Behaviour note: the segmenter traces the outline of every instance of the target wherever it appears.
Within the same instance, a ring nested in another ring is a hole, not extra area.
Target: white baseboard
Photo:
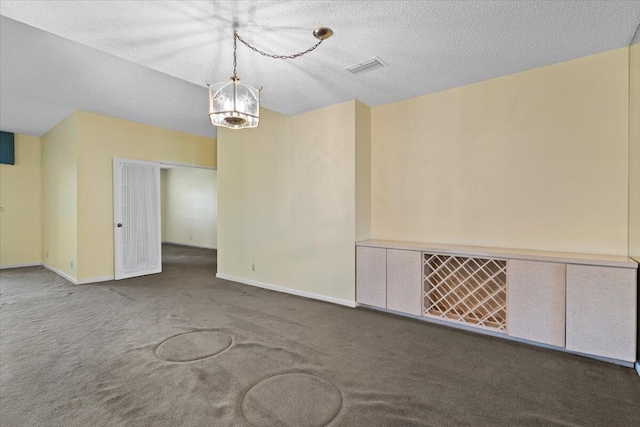
[[[640,376],[640,361],[636,361],[634,365],[635,367],[635,369],[639,376]]]
[[[41,266],[50,271],[65,279],[73,284],[79,284],[75,279],[63,272],[53,267],[43,263],[26,263],[24,264],[17,264],[0,267],[0,269],[18,268],[27,267]]]
[[[79,285],[102,282],[107,281],[113,280],[116,278],[113,276],[108,276],[78,280],[73,278],[67,274],[48,265],[44,264],[38,264],[54,273],[60,276],[73,284]]]
[[[61,277],[65,279],[73,284],[77,284],[77,280],[76,279],[57,269],[53,267],[46,264],[42,264],[43,267],[47,269]]]
[[[163,241],[160,243],[164,244],[166,243],[181,246],[192,247],[197,248],[210,249],[217,250],[217,248],[216,247],[201,245],[188,244],[180,242],[167,241]]]
[[[84,279],[76,282],[75,284],[80,285],[102,282],[108,281],[115,280],[115,275],[110,275],[112,276],[107,276],[94,278]]]
[[[313,299],[328,302],[353,308],[356,308],[356,302],[327,296],[279,286],[265,283],[248,279],[240,278],[228,275],[217,273],[215,277],[227,280],[275,291]]]
[[[18,268],[29,267],[40,266],[43,264],[39,262],[35,262],[37,263],[26,263],[16,264],[12,264],[1,266],[0,265],[0,270],[3,269],[7,269]]]

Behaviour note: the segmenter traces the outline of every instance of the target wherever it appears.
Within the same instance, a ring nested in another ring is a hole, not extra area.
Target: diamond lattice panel
[[[506,332],[506,262],[502,260],[460,257],[431,254],[424,254],[424,286],[423,291],[425,316],[455,320],[463,323]]]

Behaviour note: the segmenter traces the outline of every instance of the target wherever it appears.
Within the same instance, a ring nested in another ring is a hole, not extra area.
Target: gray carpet
[[[115,282],[75,286],[40,267],[1,271],[0,328],[0,423],[4,426],[247,426],[391,426],[640,426],[640,379],[632,369],[368,310],[347,308],[215,279],[215,251],[165,245],[163,274]]]
[[[227,334],[215,331],[204,330],[181,333],[171,337],[159,345],[156,350],[156,356],[165,361],[182,362],[198,361],[218,354],[228,348],[232,343],[232,337]]]

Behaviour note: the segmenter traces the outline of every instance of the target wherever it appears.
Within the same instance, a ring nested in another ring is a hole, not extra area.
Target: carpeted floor
[[[368,310],[347,308],[215,279],[215,251],[165,245],[163,274],[92,285],[74,286],[41,267],[1,271],[0,330],[0,424],[4,426],[323,426],[640,426],[640,379],[632,369]]]

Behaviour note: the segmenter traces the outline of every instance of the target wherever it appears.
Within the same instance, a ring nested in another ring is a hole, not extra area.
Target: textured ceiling
[[[0,16],[0,129],[11,132],[41,136],[76,109],[87,111],[205,136],[215,136],[216,132],[209,122],[206,112],[207,89],[143,66],[28,26]]]
[[[375,106],[621,47],[630,43],[640,18],[640,1],[278,1],[82,2],[1,1],[0,8],[2,26],[0,83],[2,92],[0,126],[40,135],[73,109],[81,109],[203,135],[216,134],[207,122],[205,82],[225,81],[232,73],[232,38],[234,22],[244,38],[263,50],[285,55],[306,49],[315,42],[310,32],[317,26],[330,26],[335,34],[314,52],[293,61],[273,60],[238,46],[238,74],[243,80],[263,87],[263,106],[290,115],[353,99]],[[354,77],[343,68],[378,55],[389,66]]]

